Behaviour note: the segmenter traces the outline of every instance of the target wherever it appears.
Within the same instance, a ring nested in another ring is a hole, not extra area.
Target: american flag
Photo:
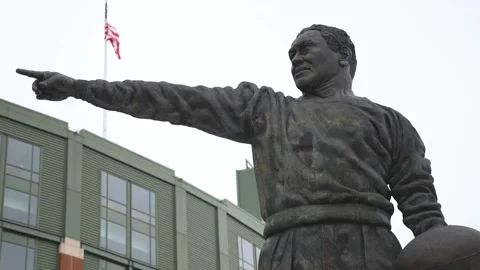
[[[107,18],[107,3],[105,0],[105,29],[104,27],[105,33],[105,40],[110,42],[111,43],[118,58],[119,59],[121,59],[120,52],[120,45],[119,34],[116,28],[108,23]]]

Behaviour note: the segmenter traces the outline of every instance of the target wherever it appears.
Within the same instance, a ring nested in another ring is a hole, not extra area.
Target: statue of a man
[[[432,228],[446,225],[435,190],[429,161],[425,157],[425,147],[415,129],[407,119],[395,110],[375,103],[366,98],[354,96],[352,82],[357,64],[354,44],[344,30],[323,25],[313,25],[302,30],[293,43],[289,51],[293,79],[303,95],[296,99],[266,87],[260,87],[244,81],[236,87],[212,88],[201,86],[192,87],[164,82],[133,81],[111,82],[100,80],[77,80],[55,72],[43,72],[18,69],[17,73],[34,78],[33,90],[39,100],[59,101],[71,97],[82,100],[104,109],[120,112],[139,118],[166,121],[172,124],[193,127],[208,133],[252,146],[262,217],[266,222],[264,234],[266,241],[261,253],[259,270],[287,269],[304,270],[360,269],[383,270],[391,269],[392,265],[402,248],[391,230],[390,220],[395,208],[390,202],[391,196],[395,198],[403,215],[404,224],[417,236]]]

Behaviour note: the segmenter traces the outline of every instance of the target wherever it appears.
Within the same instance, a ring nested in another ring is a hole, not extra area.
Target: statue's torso
[[[377,208],[391,215],[394,210],[390,202],[390,192],[388,186],[389,169],[391,165],[392,136],[396,132],[390,128],[391,111],[364,98],[352,97],[328,100],[318,99],[298,99],[286,98],[277,95],[274,102],[263,102],[255,120],[256,138],[252,144],[260,195],[263,214],[267,217],[285,209],[308,205],[315,205],[353,203],[363,204]]]

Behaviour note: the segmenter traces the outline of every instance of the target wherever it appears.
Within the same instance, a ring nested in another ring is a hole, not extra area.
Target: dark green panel
[[[98,257],[94,255],[87,252],[85,252],[84,255],[84,270],[99,270],[99,261]]]
[[[39,240],[37,240],[36,243],[37,248],[36,249],[36,270],[51,269],[53,270],[58,268],[58,254],[59,244],[57,243]]]
[[[64,229],[65,193],[67,149],[67,139],[63,138],[2,117],[0,117],[0,133],[37,145],[41,147],[40,174],[38,217],[38,229],[59,236],[63,236]]]
[[[175,222],[174,199],[174,186],[116,160],[102,154],[85,146],[83,152],[82,190],[81,233],[82,242],[94,247],[99,247],[100,229],[100,171],[104,170],[132,183],[153,191],[156,195],[157,200],[156,203],[157,209],[156,213],[157,219],[156,231],[157,239],[157,267],[160,269],[175,269]]]
[[[85,130],[81,130],[79,134],[84,138],[83,142],[85,146],[105,154],[106,155],[114,158],[130,166],[145,172],[148,174],[172,184],[175,182],[175,176],[173,170],[146,158],[136,153],[130,151],[118,145],[109,142],[99,136]]]
[[[82,184],[81,191],[82,189],[81,220],[81,242],[94,247],[99,247],[100,237],[100,187],[101,189],[100,180],[100,173],[98,167],[99,160],[95,160],[99,155],[89,149],[85,148],[84,147],[82,157],[83,157],[82,168]]]
[[[237,194],[238,206],[259,219],[263,219],[261,217],[259,200],[256,181],[254,169],[237,170]]]
[[[258,234],[254,231],[250,229],[234,218],[228,215],[228,234],[229,250],[229,254],[230,270],[239,270],[238,243],[238,236],[242,237],[256,246],[260,248],[264,245],[264,240],[262,236]]]
[[[219,269],[219,253],[218,244],[217,221],[216,208],[200,199],[188,193],[187,194],[187,232],[188,254],[188,265],[190,269],[209,270]]]
[[[12,119],[16,121],[28,124],[28,125],[50,133],[65,137],[67,136],[68,128],[68,124],[62,121],[38,112],[18,105],[7,101],[0,98],[0,113],[1,117]]]

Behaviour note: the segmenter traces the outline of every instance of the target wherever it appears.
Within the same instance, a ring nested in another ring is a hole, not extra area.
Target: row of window
[[[150,265],[156,266],[156,240],[155,236],[156,212],[155,206],[156,198],[155,193],[133,184],[129,184],[124,180],[113,175],[102,172],[100,177],[101,185],[101,209],[100,228],[101,236],[100,247],[126,256],[127,246],[127,228],[130,227],[131,243],[131,258]],[[7,137],[7,150],[5,170],[5,184],[2,217],[7,220],[22,224],[31,227],[37,227],[38,207],[38,193],[40,177],[40,169],[41,151],[40,147],[13,138]],[[127,183],[131,191],[131,201],[127,203]],[[129,209],[130,218],[127,222],[127,209]]]
[[[12,233],[3,231],[1,236],[0,247],[0,270],[36,270],[36,243],[35,239]],[[102,259],[99,262],[99,270],[126,270],[124,266],[109,262]]]
[[[238,247],[239,269],[242,270],[258,270],[259,257],[261,250],[253,244],[239,235],[237,239]],[[104,260],[100,260],[100,265],[99,270],[122,270],[126,269],[123,266],[110,262]]]
[[[100,193],[101,208],[100,225],[100,247],[109,251],[125,256],[127,255],[127,248],[130,247],[130,258],[152,266],[156,266],[156,197],[155,193],[125,180],[112,174],[102,171],[100,175],[101,188]],[[40,175],[41,149],[37,146],[13,138],[7,137],[7,150],[5,170],[5,183],[3,209],[3,218],[12,221],[31,227],[37,227],[38,207],[38,194]],[[258,268],[258,259],[260,252],[259,248],[243,238],[238,237],[238,248],[239,266],[241,270],[253,270]],[[34,257],[32,247],[25,248],[25,252],[19,251],[20,247],[7,241],[0,248],[1,255],[0,259],[4,256],[8,257],[11,251],[15,254],[25,254],[10,261],[15,269],[29,269]],[[105,262],[100,264],[100,269],[116,269],[114,265]],[[5,260],[0,260],[0,270],[5,269],[12,269],[10,264],[4,268]],[[129,231],[130,245],[128,243],[127,230]]]
[[[36,243],[35,239],[4,231],[2,234],[0,244],[0,270],[35,270],[36,260]],[[102,259],[99,262],[99,270],[126,270],[124,266],[109,262]]]

